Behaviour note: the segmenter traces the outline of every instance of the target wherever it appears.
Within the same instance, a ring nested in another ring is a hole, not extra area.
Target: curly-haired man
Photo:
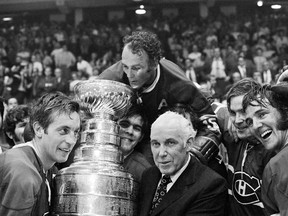
[[[203,127],[199,130],[197,136],[199,140],[196,143],[200,144],[197,147],[200,153],[202,149],[209,149],[202,155],[206,155],[208,160],[216,155],[218,148],[220,132],[215,115],[210,104],[205,97],[197,88],[192,81],[188,80],[180,67],[172,62],[162,57],[161,43],[156,34],[146,31],[136,31],[129,35],[125,36],[123,40],[124,44],[122,55],[122,60],[111,66],[100,74],[100,78],[113,80],[122,82],[131,86],[137,93],[138,98],[137,100],[138,104],[142,104],[148,119],[150,125],[155,121],[158,116],[177,104],[182,104],[191,107],[203,123]],[[141,151],[146,156],[151,159],[150,162],[153,163],[150,145],[143,145]]]

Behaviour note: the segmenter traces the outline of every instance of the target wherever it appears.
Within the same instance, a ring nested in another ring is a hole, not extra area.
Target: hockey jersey
[[[264,169],[270,158],[274,156],[274,153],[265,149],[264,146],[256,142],[250,142],[247,140],[241,140],[236,143],[229,134],[227,125],[228,125],[229,114],[227,107],[217,103],[213,103],[212,106],[217,116],[222,134],[222,142],[225,146],[228,160],[227,162],[228,174],[227,183],[228,181],[229,205],[230,215],[235,216],[262,216],[268,215],[265,210],[261,197],[262,176]]]
[[[137,98],[138,103],[142,104],[150,124],[154,122],[158,116],[172,107],[179,103],[190,107],[198,116],[203,123],[203,127],[199,130],[197,135],[206,136],[218,146],[221,134],[217,121],[216,116],[212,109],[211,105],[205,97],[195,85],[185,77],[185,74],[179,66],[170,61],[165,59],[161,59],[157,69],[157,76],[154,82],[147,88],[141,92],[137,92],[138,100]],[[112,80],[122,82],[129,85],[128,79],[123,70],[121,61],[119,61],[101,73],[99,78]]]

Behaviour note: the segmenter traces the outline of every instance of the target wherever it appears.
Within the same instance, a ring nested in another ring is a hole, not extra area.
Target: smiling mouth
[[[130,138],[125,137],[121,137],[121,140],[126,141],[132,142],[134,141]]]
[[[265,140],[265,139],[269,138],[272,133],[272,130],[266,130],[266,131],[261,134],[260,133],[261,138]]]

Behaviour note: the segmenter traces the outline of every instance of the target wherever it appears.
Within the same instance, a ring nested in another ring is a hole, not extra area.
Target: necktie
[[[166,175],[165,174],[162,178],[160,183],[157,189],[152,202],[152,207],[150,213],[151,214],[156,207],[158,207],[163,198],[167,192],[167,186],[171,181],[171,180],[170,176]]]

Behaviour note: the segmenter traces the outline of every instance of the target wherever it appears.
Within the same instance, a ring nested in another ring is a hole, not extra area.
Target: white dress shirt
[[[171,180],[171,181],[167,186],[167,193],[170,190],[173,185],[184,171],[187,167],[191,159],[191,157],[189,153],[188,156],[189,157],[188,160],[183,167],[179,170],[173,175],[170,176]],[[158,184],[158,186],[159,186],[161,179],[163,179],[161,178]],[[163,178],[164,174],[162,174],[162,176]]]

